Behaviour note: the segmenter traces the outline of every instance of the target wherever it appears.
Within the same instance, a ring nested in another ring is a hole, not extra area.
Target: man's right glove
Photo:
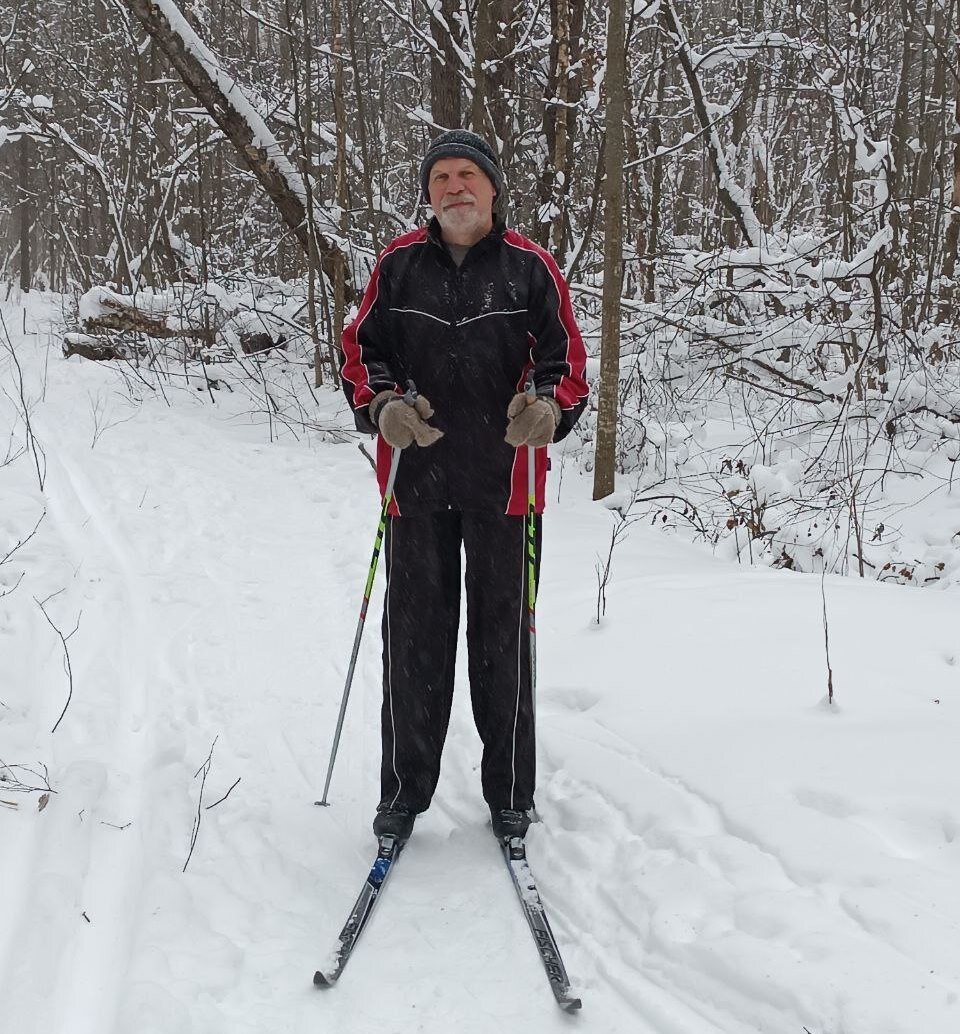
[[[376,394],[368,406],[371,419],[386,442],[393,447],[406,448],[415,441],[421,447],[432,445],[443,436],[444,432],[427,424],[426,420],[433,416],[434,411],[428,400],[422,396],[418,396],[412,405],[407,403],[404,397],[389,390]]]

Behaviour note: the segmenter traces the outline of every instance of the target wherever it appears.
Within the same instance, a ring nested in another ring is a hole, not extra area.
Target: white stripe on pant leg
[[[385,604],[387,617],[387,651],[388,657],[387,676],[388,692],[392,732],[392,762],[393,770],[397,783],[397,791],[389,807],[391,807],[397,803],[402,785],[396,763],[397,738],[393,704],[392,681],[392,627],[390,607],[390,601],[393,559],[393,523],[389,527],[389,561],[387,565],[386,598]]]
[[[525,558],[527,545],[526,540],[526,521],[521,522],[522,540],[521,567],[520,600],[517,646],[517,687],[513,731],[512,754],[512,778],[510,800],[510,807],[515,808],[516,758],[517,733],[522,679],[522,632],[524,613],[524,576],[526,572]]]

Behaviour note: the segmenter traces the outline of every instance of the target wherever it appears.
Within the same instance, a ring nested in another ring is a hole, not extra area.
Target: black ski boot
[[[499,809],[491,808],[491,820],[494,834],[500,841],[524,837],[530,824],[531,818],[529,812],[510,809]]]
[[[378,808],[373,824],[373,831],[378,838],[387,835],[395,837],[398,842],[405,842],[411,835],[417,814],[404,807],[387,807]]]

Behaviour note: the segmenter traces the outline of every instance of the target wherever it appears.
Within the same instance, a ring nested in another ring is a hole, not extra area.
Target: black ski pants
[[[484,798],[491,807],[524,810],[533,807],[535,775],[535,730],[531,687],[527,592],[526,517],[449,510],[389,519],[384,547],[387,577],[383,623],[384,700],[382,710],[381,807],[398,806],[418,813],[427,809],[436,788],[452,702],[460,609],[461,549],[465,555],[468,667],[474,720],[482,742],[481,784]],[[537,517],[537,578],[539,574],[541,522]]]

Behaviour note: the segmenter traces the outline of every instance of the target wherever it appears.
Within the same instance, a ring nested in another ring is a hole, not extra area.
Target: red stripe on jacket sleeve
[[[562,377],[556,388],[555,397],[561,408],[571,408],[588,395],[589,391],[585,376],[586,366],[586,353],[584,343],[575,319],[568,286],[554,259],[549,253],[544,251],[540,255],[552,278],[559,296],[559,303],[557,317],[567,336],[567,350],[565,360],[569,373]]]
[[[550,253],[515,231],[509,230],[505,235],[506,242],[515,247],[533,253],[544,265],[553,283],[558,296],[558,304],[555,318],[566,339],[566,347],[564,361],[567,371],[554,387],[554,397],[562,409],[571,409],[590,394],[586,379],[586,350],[574,315],[568,286],[556,262]]]
[[[380,267],[383,256],[378,260],[364,294],[359,311],[355,317],[343,331],[342,344],[344,355],[344,363],[341,370],[342,379],[352,386],[351,406],[355,409],[369,404],[375,392],[370,388],[368,370],[363,359],[363,351],[359,341],[359,334],[363,324],[376,303],[379,291]]]
[[[366,406],[377,392],[393,387],[398,390],[390,370],[390,341],[377,340],[377,327],[372,335],[366,325],[378,305],[390,304],[381,295],[382,265],[389,255],[400,249],[424,243],[427,237],[427,230],[422,228],[397,237],[379,256],[364,294],[359,311],[343,332],[341,341],[344,357],[341,372],[349,404],[356,410]],[[382,327],[378,329],[382,337],[384,331]],[[371,364],[374,372],[371,379]]]

